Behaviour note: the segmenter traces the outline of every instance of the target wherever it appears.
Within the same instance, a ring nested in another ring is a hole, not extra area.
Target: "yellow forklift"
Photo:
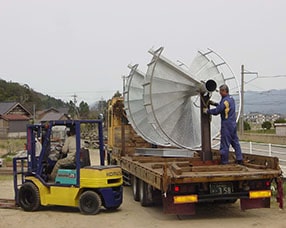
[[[15,192],[15,204],[19,206],[26,211],[33,211],[37,210],[42,206],[54,205],[63,206],[78,207],[83,214],[96,214],[101,210],[102,206],[107,209],[116,209],[122,204],[122,187],[123,181],[121,167],[112,165],[104,166],[104,156],[105,158],[103,135],[102,120],[67,120],[63,121],[53,121],[27,126],[27,156],[23,157],[17,157],[13,159],[14,190]],[[75,163],[67,167],[60,167],[54,182],[50,182],[49,176],[55,164],[61,156],[59,142],[53,142],[53,128],[60,126],[66,129],[75,128],[76,138],[76,156]],[[83,147],[81,137],[81,129],[86,129],[94,128],[97,132],[97,141],[99,146],[100,160],[100,165],[96,166],[90,166],[89,150]],[[40,152],[36,151],[36,139],[41,136],[42,148]]]

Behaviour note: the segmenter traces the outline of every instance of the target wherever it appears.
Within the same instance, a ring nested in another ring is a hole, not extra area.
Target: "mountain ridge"
[[[251,113],[256,112],[264,114],[279,114],[286,115],[286,89],[279,90],[273,89],[272,90],[264,91],[245,91],[244,96],[244,113],[247,114]]]

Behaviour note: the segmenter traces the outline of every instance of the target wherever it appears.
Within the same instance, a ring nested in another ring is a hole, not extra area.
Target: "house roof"
[[[42,115],[49,112],[55,112],[59,113],[59,110],[53,107],[46,109],[37,111],[38,116],[39,115]]]
[[[5,115],[7,113],[19,103],[15,102],[0,102],[0,115]]]
[[[37,119],[41,119],[45,117],[48,113],[56,113],[67,114],[68,112],[68,108],[59,108],[57,109],[53,107],[43,110],[41,110],[37,111]]]
[[[63,108],[58,108],[58,111],[65,114],[68,114],[69,108],[67,107],[61,107]]]
[[[0,102],[0,115],[4,115],[9,114],[12,110],[18,106],[19,106],[29,115],[31,115],[31,113],[22,105],[18,102]]]
[[[67,116],[63,113],[59,113],[51,112],[52,113],[48,113],[45,115],[44,116],[40,121],[42,121],[40,122],[44,121],[59,120]]]

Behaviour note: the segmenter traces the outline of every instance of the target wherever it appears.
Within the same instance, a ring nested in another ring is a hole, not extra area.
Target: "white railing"
[[[264,143],[246,142],[240,142],[241,146],[243,152],[246,153],[261,155],[275,156],[279,158],[280,161],[285,162],[286,162],[286,145],[281,145],[273,144],[269,143],[269,144]]]
[[[241,148],[243,153],[246,153],[260,155],[269,156],[278,157],[280,166],[282,170],[284,175],[282,176],[286,176],[286,145],[282,145],[265,143],[248,142],[244,141],[240,141]],[[219,149],[219,143],[218,143],[213,147]],[[230,145],[230,150],[234,151],[233,150],[233,149]]]
[[[242,142],[241,140],[240,144],[243,152],[246,153],[261,155],[266,155],[276,157],[278,157],[280,166],[283,172],[283,175],[285,178],[286,174],[286,145],[270,144],[272,143],[266,144],[266,143],[246,142]]]

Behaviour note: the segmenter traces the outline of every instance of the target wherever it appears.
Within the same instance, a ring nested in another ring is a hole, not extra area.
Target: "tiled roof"
[[[18,102],[0,102],[0,115],[4,115],[5,114],[9,111],[18,104],[16,103]]]
[[[44,116],[40,121],[48,121],[55,120],[59,120],[66,115],[63,113],[58,113],[50,112],[52,113],[48,113],[45,115]]]

